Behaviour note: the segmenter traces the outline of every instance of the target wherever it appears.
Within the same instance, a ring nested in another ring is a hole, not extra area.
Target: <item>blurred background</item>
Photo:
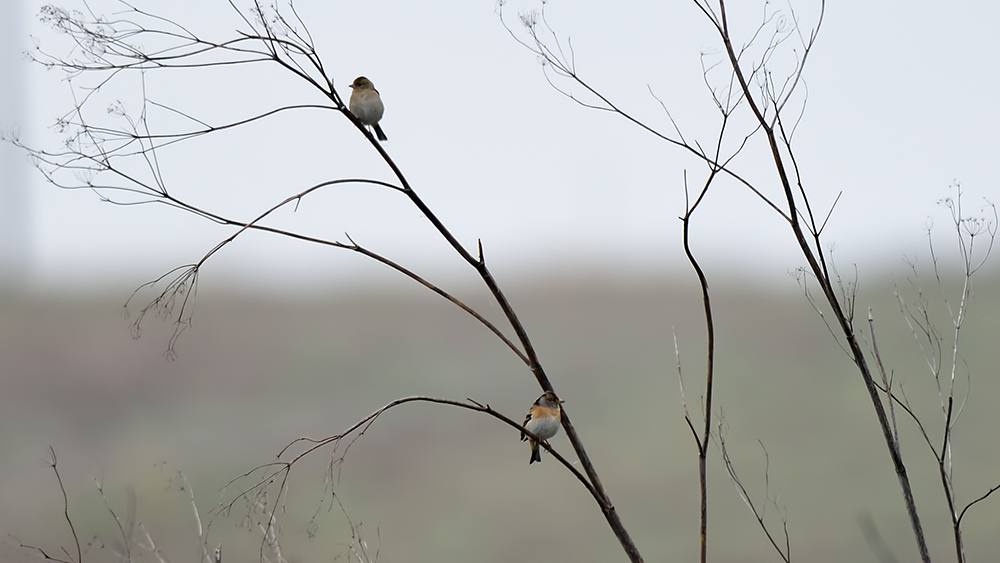
[[[540,391],[529,373],[499,341],[464,313],[386,268],[349,253],[248,233],[205,266],[193,305],[193,326],[181,336],[174,361],[164,359],[173,326],[150,316],[135,341],[128,326],[154,294],[142,291],[127,311],[123,305],[138,286],[201,256],[232,231],[161,206],[113,207],[90,191],[64,191],[47,184],[22,153],[5,143],[0,148],[0,483],[0,553],[5,560],[33,560],[23,542],[54,552],[71,545],[57,482],[45,460],[54,446],[81,541],[94,541],[84,560],[114,560],[115,526],[93,481],[103,482],[108,504],[123,517],[134,490],[137,517],[171,561],[197,559],[196,520],[175,472],[189,479],[203,523],[235,491],[229,480],[265,462],[296,437],[334,434],[393,399],[410,394],[477,399],[518,420]],[[697,453],[683,418],[673,341],[677,337],[689,410],[699,411],[705,342],[700,296],[679,244],[684,171],[696,186],[702,164],[611,116],[582,108],[549,87],[536,60],[504,30],[493,3],[296,3],[343,97],[355,75],[371,77],[385,99],[387,147],[421,195],[469,249],[481,239],[491,268],[524,322],[619,511],[647,560],[693,560],[697,551]],[[978,216],[998,193],[992,163],[1000,147],[989,26],[999,8],[960,3],[947,13],[926,2],[905,9],[848,2],[830,8],[806,75],[806,115],[797,131],[798,160],[815,206],[834,211],[825,238],[845,280],[858,281],[857,317],[873,307],[887,365],[939,444],[940,407],[935,387],[893,293],[918,300],[912,262],[941,333],[951,332],[941,287],[953,306],[961,287],[949,214],[938,202],[963,186],[968,214]],[[718,332],[716,414],[742,478],[777,530],[786,518],[793,552],[817,561],[876,560],[863,524],[869,521],[900,560],[913,558],[913,543],[892,469],[862,383],[790,273],[802,265],[791,238],[767,207],[735,185],[721,183],[694,225],[693,241],[713,284]],[[621,548],[585,491],[551,460],[528,467],[528,449],[512,430],[466,412],[415,403],[388,412],[353,446],[334,487],[345,510],[383,560],[621,560]],[[572,43],[579,73],[642,121],[671,132],[661,99],[688,138],[709,144],[718,122],[701,71],[720,59],[712,31],[693,4],[620,3],[611,14],[601,3],[547,3],[549,23]],[[338,177],[392,178],[347,120],[331,112],[294,115],[159,152],[168,188],[200,206],[244,218],[316,182]],[[344,240],[344,234],[440,284],[507,328],[475,277],[402,198],[355,185],[318,194],[273,220],[312,235]],[[996,485],[1000,454],[995,445],[1000,274],[990,264],[980,274],[962,334],[959,392],[972,394],[955,433],[956,490],[963,505]],[[0,128],[31,146],[57,149],[63,137],[50,127],[74,102],[64,75],[25,62],[24,51],[72,52],[72,44],[38,22],[39,2],[8,2],[1,32]],[[146,73],[149,98],[218,124],[285,103],[324,103],[304,85],[263,66],[223,72]],[[321,503],[330,450],[322,450],[295,469],[281,540],[288,561],[330,561],[351,542],[351,528],[340,510]],[[710,469],[711,554],[719,560],[772,561],[772,550],[730,483],[715,448]],[[931,546],[938,557],[951,555],[949,520],[932,457],[914,425],[897,414]],[[156,9],[209,38],[231,37],[241,18],[225,3],[176,2]],[[209,543],[223,543],[228,560],[256,558],[260,540],[238,511],[212,522]],[[748,38],[768,13],[772,26],[796,17],[807,31],[818,16],[815,4],[733,8],[733,24]],[[987,501],[971,509],[964,522],[970,560],[995,553],[999,504]],[[769,195],[778,193],[758,142],[737,162]],[[93,109],[116,103],[137,110],[139,82],[123,77]],[[928,226],[945,274],[939,287],[929,266]],[[91,1],[93,13],[120,18],[123,4]],[[510,2],[503,10],[508,25],[537,4]],[[186,124],[159,112],[150,123],[169,131]],[[791,45],[773,65],[784,69],[797,56]],[[562,434],[552,444],[569,451]]]

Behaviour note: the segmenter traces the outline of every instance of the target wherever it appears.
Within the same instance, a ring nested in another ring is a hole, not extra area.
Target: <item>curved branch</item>
[[[350,244],[308,236],[259,224],[266,216],[291,203],[297,203],[312,192],[328,186],[349,183],[366,183],[403,191],[398,187],[382,181],[365,179],[339,179],[319,183],[274,205],[249,222],[237,221],[193,207],[179,200],[170,198],[175,207],[212,219],[221,224],[239,226],[237,231],[218,243],[197,262],[176,268],[154,280],[139,287],[126,302],[125,307],[144,288],[153,286],[175,272],[183,272],[168,284],[164,291],[140,312],[140,316],[133,324],[133,335],[139,337],[139,326],[147,311],[155,310],[170,315],[177,295],[184,295],[177,318],[177,326],[168,346],[168,355],[172,356],[175,344],[181,333],[190,324],[183,314],[190,294],[187,289],[195,287],[198,273],[203,265],[217,252],[248,230],[257,230],[308,242],[354,251],[382,263],[412,279],[459,307],[482,324],[495,335],[526,364],[531,365],[528,357],[493,324],[474,309],[454,296],[402,265],[355,243],[349,236]]]
[[[680,139],[675,139],[653,128],[622,109],[609,98],[581,78],[577,73],[573,63],[555,54],[537,34],[538,15],[536,13],[522,14],[520,19],[533,43],[529,44],[520,38],[507,24],[503,17],[501,1],[499,9],[499,16],[501,23],[515,41],[543,60],[543,65],[551,66],[558,74],[575,82],[600,101],[603,106],[585,103],[571,94],[560,89],[549,80],[555,89],[583,107],[611,112],[619,115],[634,125],[660,139],[685,150],[704,162],[711,169],[716,168],[748,189],[786,221],[792,221],[789,216],[750,182],[721,162],[718,158],[713,159],[697,146],[689,144],[683,137],[668,111],[667,115]],[[541,15],[544,17],[544,3]]]
[[[960,526],[961,522],[969,508],[985,500],[998,490],[1000,490],[1000,484],[991,488],[984,494],[974,500],[970,502],[966,505],[958,516],[956,524]]]
[[[260,495],[277,482],[279,496],[285,492],[292,467],[302,459],[322,448],[333,445],[335,453],[337,447],[344,439],[354,435],[340,454],[330,462],[331,467],[341,464],[354,442],[366,433],[375,421],[385,412],[397,406],[413,402],[426,402],[457,407],[488,415],[501,421],[519,432],[523,432],[533,438],[538,439],[540,444],[557,460],[576,477],[600,506],[604,509],[604,497],[576,467],[545,441],[526,429],[519,423],[496,411],[489,406],[470,399],[465,402],[429,396],[410,396],[394,400],[365,417],[357,421],[340,433],[322,438],[299,438],[289,443],[280,450],[276,457],[278,461],[260,465],[245,472],[228,483],[228,487],[262,470],[264,474],[253,485],[240,491],[218,514],[230,511],[239,499]],[[296,444],[305,444],[305,448],[286,461],[280,461]],[[269,510],[272,518],[278,505],[273,505]]]
[[[707,337],[706,360],[705,405],[703,415],[703,430],[701,435],[695,435],[698,446],[698,457],[700,496],[700,563],[707,563],[707,465],[708,443],[711,436],[714,381],[715,336],[713,312],[707,277],[690,247],[690,222],[693,214],[705,198],[716,175],[714,171],[708,177],[693,204],[688,202],[687,180],[685,175],[685,202],[686,210],[682,219],[682,243],[686,257],[697,274],[702,295]],[[694,432],[693,423],[686,414],[688,424]]]
[[[168,314],[181,294],[179,322],[170,346],[186,325],[186,307],[196,285],[201,265],[246,230],[258,229],[315,242],[320,240],[289,232],[278,231],[259,224],[273,209],[300,199],[319,185],[289,198],[249,222],[239,223],[187,204],[169,195],[160,176],[155,157],[157,143],[145,128],[145,112],[138,121],[129,120],[133,135],[124,138],[139,140],[142,145],[134,155],[143,157],[155,181],[144,182],[114,167],[101,136],[109,133],[88,128],[81,110],[92,94],[122,72],[172,68],[198,68],[264,62],[276,63],[321,91],[368,140],[399,182],[399,187],[391,186],[403,193],[448,243],[479,275],[515,332],[521,351],[495,327],[459,301],[406,269],[357,245],[324,240],[322,244],[349,249],[385,263],[445,297],[480,320],[528,365],[543,390],[554,390],[523,325],[486,264],[480,241],[477,257],[464,247],[415,191],[386,150],[345,106],[326,74],[307,31],[304,36],[294,30],[275,5],[266,6],[255,0],[251,18],[240,13],[242,20],[252,31],[238,31],[239,37],[220,42],[207,41],[179,25],[166,29],[151,29],[141,24],[148,18],[158,22],[167,21],[125,4],[138,21],[72,18],[68,13],[56,10],[50,13],[53,27],[68,34],[91,59],[81,62],[40,55],[39,62],[75,73],[94,71],[108,74],[75,108],[76,121],[64,125],[84,127],[76,141],[85,141],[87,148],[71,147],[67,156],[38,155],[44,162],[67,170],[80,169],[90,174],[110,171],[125,183],[121,186],[102,187],[88,181],[84,184],[107,200],[102,191],[111,189],[142,196],[143,200],[135,203],[159,202],[181,208],[221,223],[239,226],[235,233],[215,246],[196,263],[182,268],[179,274],[149,307]],[[562,424],[609,523],[632,560],[641,561],[638,551],[625,530],[565,410]],[[132,44],[139,37],[158,45],[166,41],[168,47],[148,52]],[[210,53],[219,53],[219,59],[208,59]]]

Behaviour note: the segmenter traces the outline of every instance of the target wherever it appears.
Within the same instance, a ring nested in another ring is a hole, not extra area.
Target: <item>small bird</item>
[[[372,127],[379,141],[386,141],[387,138],[378,123],[384,112],[384,106],[379,94],[371,81],[363,76],[359,76],[351,85],[352,93],[349,103],[349,110],[364,124]]]
[[[545,391],[534,403],[529,409],[523,423],[523,427],[546,441],[557,433],[561,424],[561,405],[564,401],[559,400],[552,391]],[[529,464],[541,461],[538,441],[530,437],[531,455]],[[520,436],[522,441],[530,439],[523,431]]]

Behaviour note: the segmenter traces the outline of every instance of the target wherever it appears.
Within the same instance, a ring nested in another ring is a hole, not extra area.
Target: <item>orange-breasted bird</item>
[[[545,391],[534,403],[529,409],[522,426],[546,442],[557,433],[561,425],[561,405],[563,401],[559,400],[552,391]],[[531,453],[529,464],[541,461],[538,441],[521,432],[521,441],[530,439]]]

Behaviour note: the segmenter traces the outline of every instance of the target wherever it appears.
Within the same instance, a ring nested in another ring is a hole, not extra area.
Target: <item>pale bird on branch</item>
[[[386,141],[387,138],[378,123],[384,112],[384,106],[379,94],[371,81],[363,76],[359,76],[351,85],[352,93],[349,103],[349,108],[362,124],[372,127],[379,141]]]

